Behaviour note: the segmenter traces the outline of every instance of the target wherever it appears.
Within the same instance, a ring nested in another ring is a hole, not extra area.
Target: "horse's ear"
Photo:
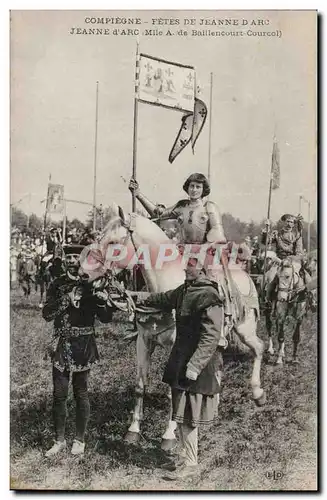
[[[112,202],[109,208],[111,209],[112,216],[113,215],[118,216],[119,212],[119,208],[117,204],[114,202]]]
[[[118,214],[119,216],[122,220],[123,222],[125,219],[125,217],[124,212],[121,206],[118,206]]]

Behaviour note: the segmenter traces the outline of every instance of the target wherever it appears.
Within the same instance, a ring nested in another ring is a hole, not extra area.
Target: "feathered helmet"
[[[280,218],[281,222],[285,222],[290,219],[291,220],[295,223],[296,217],[290,214],[285,214]]]
[[[185,182],[183,186],[183,190],[187,193],[188,193],[188,189],[191,182],[202,183],[203,185],[203,191],[201,197],[205,197],[209,195],[210,193],[210,187],[209,183],[207,179],[203,174],[199,173],[194,173],[189,176]]]
[[[301,232],[303,228],[303,219],[301,215],[296,216],[289,214],[285,214],[281,217],[280,221],[284,223],[288,220],[292,220],[294,223],[295,227],[297,227],[298,231]]]

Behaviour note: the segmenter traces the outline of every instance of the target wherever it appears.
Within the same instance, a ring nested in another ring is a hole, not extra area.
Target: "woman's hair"
[[[188,189],[191,182],[203,183],[203,188],[202,197],[207,197],[210,193],[210,187],[209,183],[207,179],[203,174],[199,173],[194,173],[189,176],[185,182],[183,186],[183,190],[188,193]]]

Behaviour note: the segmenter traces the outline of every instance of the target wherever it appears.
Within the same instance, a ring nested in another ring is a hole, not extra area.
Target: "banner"
[[[272,189],[278,189],[280,186],[280,156],[278,144],[275,136],[274,138],[272,156],[271,176],[272,184]]]
[[[63,185],[53,184],[49,184],[48,187],[47,208],[47,212],[49,213],[58,214],[62,214],[64,211],[64,187]]]
[[[186,114],[182,117],[182,124],[180,129],[178,133],[171,151],[169,155],[169,161],[171,164],[181,151],[191,142],[193,153],[196,141],[204,125],[207,115],[207,108],[205,103],[201,100],[195,97],[194,112]]]
[[[195,94],[195,69],[191,66],[182,65],[174,62],[170,62],[142,54],[140,54],[137,64],[138,68],[136,87],[136,97],[139,101],[174,109],[182,111],[193,111]]]

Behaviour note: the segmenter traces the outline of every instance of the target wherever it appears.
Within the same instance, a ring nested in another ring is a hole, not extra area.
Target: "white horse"
[[[148,245],[150,249],[151,262],[164,252],[165,244],[173,245],[162,230],[151,220],[134,213],[126,217],[119,206],[119,213],[110,220],[103,231],[97,250],[90,250],[81,263],[83,271],[88,273],[91,280],[103,275],[112,264],[121,269],[133,266],[136,261],[140,262]],[[136,345],[137,359],[136,402],[133,412],[132,421],[125,438],[129,442],[137,442],[140,437],[140,426],[143,416],[143,401],[145,389],[147,384],[151,357],[156,345],[168,345],[172,347],[175,339],[175,323],[170,313],[157,313],[149,311],[145,318],[137,314],[138,331]],[[251,384],[253,398],[258,405],[264,404],[266,399],[265,392],[261,387],[260,376],[261,362],[264,348],[263,343],[257,336],[256,329],[259,312],[257,307],[247,309],[243,321],[234,328],[235,332],[250,349],[254,356]],[[174,289],[181,285],[185,280],[184,264],[181,257],[178,253],[178,257],[164,263],[160,269],[145,264],[140,266],[148,292],[163,292]],[[232,277],[244,300],[254,292],[257,303],[257,293],[253,283],[248,274],[238,268],[231,271]],[[168,424],[162,438],[162,448],[167,450],[173,447],[176,442],[175,430],[177,425],[171,418],[171,408]],[[114,244],[119,244],[124,248],[125,258],[118,259],[114,255],[108,256],[107,250]],[[92,258],[97,253],[98,257]]]

